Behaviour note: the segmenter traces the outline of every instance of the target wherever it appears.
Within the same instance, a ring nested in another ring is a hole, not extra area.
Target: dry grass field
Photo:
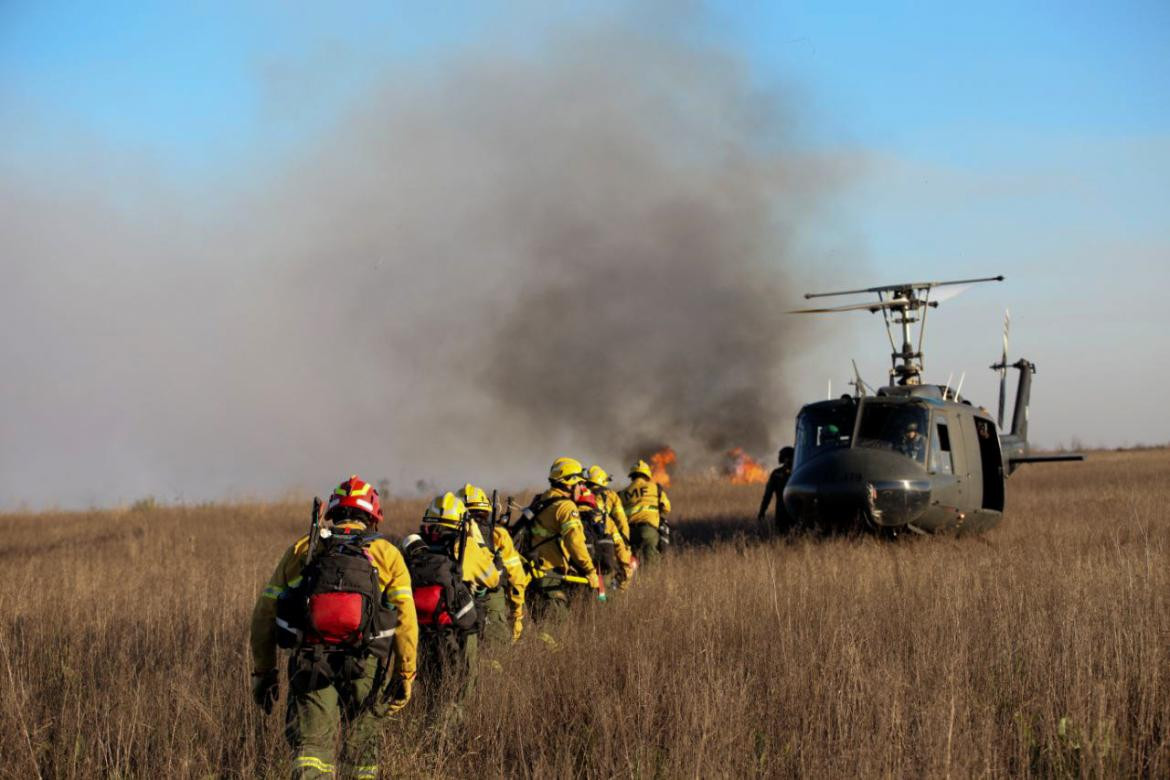
[[[982,539],[928,538],[886,543],[865,539],[758,541],[751,531],[759,490],[712,483],[683,484],[673,491],[682,546],[659,569],[647,572],[625,598],[580,612],[570,624],[549,627],[562,648],[554,652],[530,634],[517,646],[484,653],[480,683],[460,722],[424,719],[415,705],[385,723],[384,777],[634,777],[1170,776],[1170,451],[1097,453],[1085,464],[1029,466],[1011,479],[1006,522]],[[306,506],[268,505],[0,516],[0,775],[7,777],[266,777],[283,775],[288,757],[277,717],[263,718],[250,700],[247,628],[252,602],[283,548],[304,529]],[[398,533],[415,523],[421,503],[391,503],[387,530]]]

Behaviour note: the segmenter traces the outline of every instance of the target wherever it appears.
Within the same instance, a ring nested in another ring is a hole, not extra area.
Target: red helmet
[[[375,524],[383,520],[383,512],[377,491],[369,484],[356,475],[352,475],[349,479],[341,483],[332,493],[328,502],[327,514],[338,508],[350,507],[360,510],[370,516]]]

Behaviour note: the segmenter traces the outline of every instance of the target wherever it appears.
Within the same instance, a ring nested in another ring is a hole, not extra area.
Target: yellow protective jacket
[[[656,482],[641,476],[636,476],[620,495],[630,525],[648,524],[655,528],[659,527],[661,517],[670,514],[671,504],[665,491]]]
[[[628,542],[630,533],[628,520],[621,499],[615,490],[607,488],[601,488],[597,493],[598,509],[615,524],[624,541]]]
[[[632,559],[632,552],[624,536],[620,533],[619,529],[612,516],[607,516],[606,520],[605,531],[614,541],[616,556],[619,562],[628,566]]]
[[[523,559],[517,550],[510,534],[507,529],[500,525],[496,525],[492,530],[493,547],[498,554],[508,576],[509,582],[507,597],[512,609],[512,619],[517,620],[522,619],[524,614],[525,592],[530,580],[529,576],[523,565]]]
[[[374,539],[366,548],[372,564],[376,567],[384,600],[397,610],[397,629],[394,636],[395,654],[395,674],[412,681],[416,672],[418,626],[409,574],[404,560],[398,549],[386,539]],[[291,588],[299,584],[308,549],[308,536],[304,536],[288,548],[281,558],[274,572],[255,603],[251,623],[251,646],[255,672],[266,672],[276,667],[276,647],[275,630],[276,600]],[[347,522],[336,527],[342,529],[363,531],[367,528],[362,522]]]
[[[542,569],[570,573],[570,563],[583,575],[592,580],[596,578],[596,570],[587,549],[584,531],[577,506],[568,492],[559,488],[551,488],[540,496],[537,503],[544,506],[533,520],[531,549],[528,557],[540,565]]]
[[[488,589],[495,589],[500,583],[501,573],[495,565],[493,550],[486,544],[482,533],[475,522],[469,520],[470,530],[470,542],[467,553],[463,558],[462,577],[465,582]],[[457,562],[460,555],[461,542],[457,540],[451,548]]]

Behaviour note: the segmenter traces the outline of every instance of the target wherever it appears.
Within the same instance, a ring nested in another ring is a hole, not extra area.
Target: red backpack
[[[417,536],[408,537],[403,543],[407,566],[410,573],[417,616],[421,628],[428,630],[456,629],[465,632],[474,632],[480,629],[480,615],[470,590],[460,575],[458,563],[452,552],[454,540],[435,535],[428,542]]]

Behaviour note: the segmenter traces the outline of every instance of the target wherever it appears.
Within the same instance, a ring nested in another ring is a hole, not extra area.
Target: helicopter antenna
[[[948,376],[947,382],[944,388],[943,393],[943,399],[946,400],[949,392],[951,383],[953,379],[953,370]]]
[[[965,370],[961,375],[959,382],[954,394],[954,400],[958,401],[960,399],[961,389],[963,384],[965,380]]]
[[[827,313],[862,310],[873,313],[881,311],[891,346],[890,379],[900,385],[920,385],[923,368],[923,345],[926,314],[929,308],[937,308],[940,303],[959,293],[962,289],[931,298],[931,291],[937,287],[967,286],[980,282],[1003,281],[1003,274],[993,277],[945,281],[912,282],[825,293],[805,293],[805,299],[869,293],[877,293],[877,303],[812,308],[795,310],[789,313]],[[916,323],[919,327],[916,349],[912,344],[912,327]],[[897,346],[894,337],[895,326],[901,330],[901,348]]]

